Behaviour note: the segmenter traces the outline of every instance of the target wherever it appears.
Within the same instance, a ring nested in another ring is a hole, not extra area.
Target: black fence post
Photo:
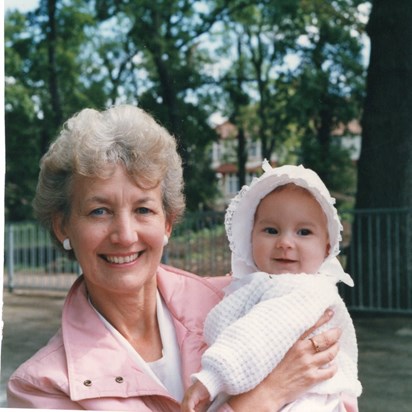
[[[14,288],[14,228],[12,224],[8,224],[8,230],[6,231],[7,235],[7,262],[8,278],[7,276],[8,282],[8,290],[11,294],[12,293]]]

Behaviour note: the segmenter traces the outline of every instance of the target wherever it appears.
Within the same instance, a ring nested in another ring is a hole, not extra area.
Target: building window
[[[237,174],[233,173],[231,173],[227,175],[226,184],[226,193],[231,195],[235,195],[238,191],[238,178]]]
[[[253,159],[259,157],[260,157],[260,142],[254,141],[250,141],[248,145],[248,154],[249,158]]]
[[[213,161],[216,162],[220,161],[221,155],[221,144],[219,143],[213,143]]]

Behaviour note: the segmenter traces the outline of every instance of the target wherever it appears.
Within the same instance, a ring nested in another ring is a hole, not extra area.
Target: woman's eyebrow
[[[95,195],[84,199],[84,202],[89,203],[109,203],[110,201],[110,195],[106,196],[99,195]],[[142,204],[153,202],[155,200],[154,197],[150,196],[145,196],[135,200],[133,203],[137,203]]]

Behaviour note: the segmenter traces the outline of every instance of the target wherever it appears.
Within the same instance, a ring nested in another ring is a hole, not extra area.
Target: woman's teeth
[[[127,256],[106,256],[107,261],[111,263],[122,264],[131,262],[138,258],[138,253],[134,253],[134,254]]]

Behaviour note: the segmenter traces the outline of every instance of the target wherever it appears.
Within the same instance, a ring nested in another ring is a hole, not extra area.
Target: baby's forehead
[[[308,195],[312,197],[316,200],[314,196],[309,190],[304,187],[301,186],[294,183],[288,183],[278,186],[266,195],[262,200],[267,196],[274,193],[279,193],[285,191],[293,191],[298,193],[302,193],[304,195]]]
[[[264,196],[257,205],[255,212],[255,220],[257,215],[261,208],[262,202],[264,202],[269,207],[270,203],[278,194],[280,195],[284,193],[287,194],[292,193],[290,194],[296,195],[304,201],[303,199],[309,200],[310,208],[315,207],[321,214],[325,219],[325,224],[327,224],[327,219],[326,214],[322,206],[312,192],[306,188],[301,186],[294,183],[287,183],[277,187]],[[301,199],[293,199],[292,202],[299,201]],[[283,198],[278,201],[282,202]]]
[[[323,210],[321,205],[315,196],[311,191],[306,188],[301,186],[294,183],[286,183],[278,186],[262,197],[257,206],[256,211],[262,203],[266,198],[268,202],[269,201],[277,197],[277,195],[286,194],[291,194],[299,198],[303,198],[310,199],[319,206],[319,208]]]

